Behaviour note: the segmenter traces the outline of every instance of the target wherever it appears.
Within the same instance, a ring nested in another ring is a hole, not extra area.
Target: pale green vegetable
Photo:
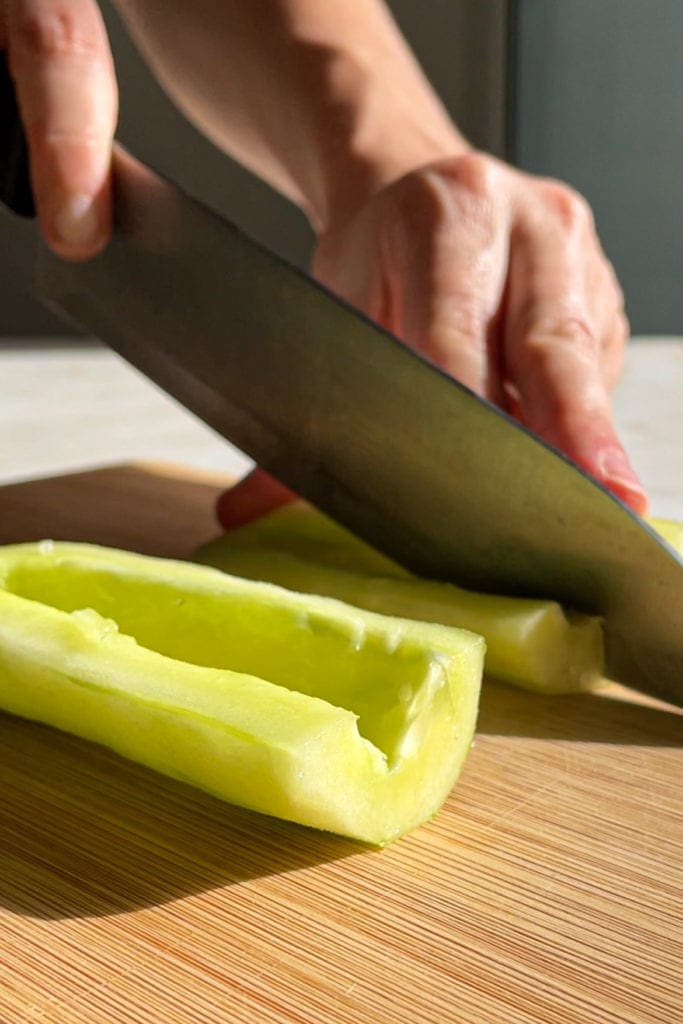
[[[664,540],[679,553],[683,555],[683,525],[676,521],[654,517],[645,517],[647,522],[655,531],[659,533]]]
[[[398,578],[413,578],[410,572],[304,501],[297,500],[228,533],[225,544],[244,550],[278,550],[309,562],[371,576]]]
[[[237,579],[210,568],[83,545],[47,542],[0,548],[0,707],[109,746],[127,757],[191,783],[223,799],[270,814],[383,845],[435,814],[450,790],[472,742],[484,654],[484,640],[468,632],[374,615],[321,597],[304,597],[270,585]]]
[[[195,556],[200,561],[250,579],[265,580],[298,592],[322,594],[374,612],[468,629],[484,636],[487,645],[486,674],[525,688],[548,693],[572,692],[592,687],[603,680],[604,663],[602,630],[599,618],[567,612],[556,602],[478,594],[453,585],[417,579],[302,501],[275,511],[204,546]]]

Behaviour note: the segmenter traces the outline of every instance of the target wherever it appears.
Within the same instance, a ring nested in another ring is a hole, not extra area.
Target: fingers
[[[616,493],[636,511],[644,512],[648,502],[617,436],[613,422],[608,387],[618,367],[626,322],[620,312],[620,297],[604,283],[598,287],[595,283],[602,273],[601,254],[592,236],[591,217],[581,201],[562,196],[563,207],[555,217],[522,217],[515,229],[510,266],[506,336],[506,369],[518,393],[522,419],[534,431],[561,450]]]
[[[490,180],[494,172],[484,159],[473,153],[451,164],[432,169],[399,182],[392,191],[381,243],[389,290],[389,325],[402,339],[474,391],[494,401],[503,401],[496,347],[492,337],[505,283],[508,225],[504,206],[496,208],[496,185]]]
[[[110,169],[112,141],[117,117],[117,92],[112,60],[101,14],[94,0],[7,0],[7,46],[9,61],[29,148],[32,185],[41,227],[51,248],[66,258],[83,259],[95,254],[105,245],[110,233]]]
[[[227,530],[235,529],[295,499],[296,495],[274,478],[257,467],[228,491],[222,494],[217,503],[216,514],[220,524]]]

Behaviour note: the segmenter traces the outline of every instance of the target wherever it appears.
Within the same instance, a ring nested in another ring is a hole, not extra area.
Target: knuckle
[[[409,175],[399,182],[394,191],[394,200],[400,212],[407,220],[417,215],[421,220],[426,216],[429,221],[437,221],[443,212],[444,200],[435,174],[429,170],[422,170]]]
[[[477,152],[470,152],[462,155],[453,160],[444,168],[455,181],[474,195],[481,198],[489,197],[493,192],[495,185],[496,168],[493,160],[485,155]]]
[[[482,245],[498,236],[499,225],[496,213],[495,161],[476,153],[469,153],[450,161],[441,161],[413,172],[395,182],[388,191],[391,214],[398,216],[403,224],[419,229],[433,232],[444,226],[452,226],[456,217],[460,226],[476,225],[478,238],[483,233]]]
[[[469,293],[465,295],[453,295],[450,302],[453,329],[462,338],[477,342],[483,341],[486,335],[487,322],[489,318],[484,298]]]
[[[599,348],[597,335],[589,319],[580,313],[573,311],[546,313],[529,321],[526,329],[523,334],[523,346],[527,356],[540,362],[552,357],[557,348],[571,349],[576,357],[591,361],[597,357]]]
[[[19,3],[17,17],[12,27],[11,48],[15,55],[44,60],[64,58],[75,58],[90,59],[102,56],[103,50],[102,41],[93,17],[86,14],[81,6],[73,4],[72,0],[60,0],[44,12]]]
[[[625,299],[623,291],[613,265],[605,256],[603,260],[607,278],[607,286],[611,291],[614,297],[616,308],[623,313]]]
[[[430,260],[446,250],[455,258],[458,239],[466,239],[470,247],[481,253],[489,252],[500,239],[501,223],[492,197],[474,195],[468,188],[464,195],[451,176],[441,168],[426,168],[408,176],[392,186],[385,222],[389,246],[396,252],[419,244],[422,251],[429,254]]]
[[[601,355],[601,367],[603,380],[607,389],[611,390],[616,383],[622,367],[624,355],[630,332],[630,325],[624,313],[617,315],[611,327],[606,333],[603,341]]]
[[[472,357],[478,352],[485,340],[487,331],[487,318],[481,307],[472,302],[460,301],[455,297],[446,310],[442,308],[434,313],[419,343],[420,351],[435,362],[442,365],[450,363],[454,359],[461,361]]]
[[[631,335],[631,327],[629,319],[625,312],[622,311],[617,314],[617,331],[622,343],[625,343]]]
[[[393,185],[386,195],[387,209],[383,223],[388,236],[387,245],[394,255],[410,250],[418,243],[422,249],[429,249],[429,240],[435,239],[450,220],[449,196],[438,173],[427,168],[410,174]]]
[[[469,296],[456,296],[452,300],[449,318],[451,332],[459,339],[462,344],[478,344],[485,338],[488,318],[483,305]]]
[[[587,200],[578,192],[564,183],[550,180],[543,183],[542,188],[542,194],[545,201],[555,214],[566,229],[570,231],[592,227],[593,223],[593,216],[591,208]]]

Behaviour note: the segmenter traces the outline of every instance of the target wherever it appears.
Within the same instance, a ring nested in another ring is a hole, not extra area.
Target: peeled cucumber
[[[266,580],[297,592],[322,594],[374,612],[468,629],[485,636],[487,647],[485,673],[508,683],[546,693],[565,693],[590,688],[603,680],[604,663],[602,630],[599,618],[565,611],[557,602],[478,594],[449,584],[418,579],[304,502],[296,502],[228,533],[198,550],[196,560],[251,579]]]
[[[683,556],[683,525],[676,521],[654,517],[645,517],[647,523],[675,550]]]
[[[239,579],[207,567],[85,545],[47,542],[0,548],[0,708],[101,743],[130,758],[239,805],[383,846],[435,814],[453,785],[472,742],[484,656],[484,640],[470,632],[371,614],[323,597],[302,596],[271,585]]]
[[[564,610],[557,602],[506,597],[470,592],[454,585],[421,580],[303,501],[297,501],[231,532],[204,546],[194,555],[199,561],[248,578],[269,581],[298,592],[323,594],[375,612],[469,629],[484,636],[487,646],[485,673],[508,683],[543,693],[569,693],[594,687],[604,681],[603,635],[600,618]],[[651,518],[646,521],[683,554],[683,526],[673,521]]]

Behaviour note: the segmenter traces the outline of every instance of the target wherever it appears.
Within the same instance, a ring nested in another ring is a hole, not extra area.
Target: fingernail
[[[641,516],[647,513],[649,504],[647,496],[640,486],[640,485],[631,481],[613,478],[609,478],[606,482],[608,488],[625,504],[633,511]]]
[[[638,514],[643,514],[647,511],[648,500],[644,490],[624,453],[619,450],[610,450],[601,456],[599,461],[600,475],[605,485]]]
[[[102,231],[98,215],[93,198],[84,194],[78,194],[70,197],[59,211],[55,219],[55,229],[59,237],[64,244],[75,249],[82,249],[97,245],[102,237]]]
[[[618,449],[608,449],[600,454],[598,461],[598,466],[601,473],[604,477],[636,480],[635,474],[626,455],[622,450]]]

